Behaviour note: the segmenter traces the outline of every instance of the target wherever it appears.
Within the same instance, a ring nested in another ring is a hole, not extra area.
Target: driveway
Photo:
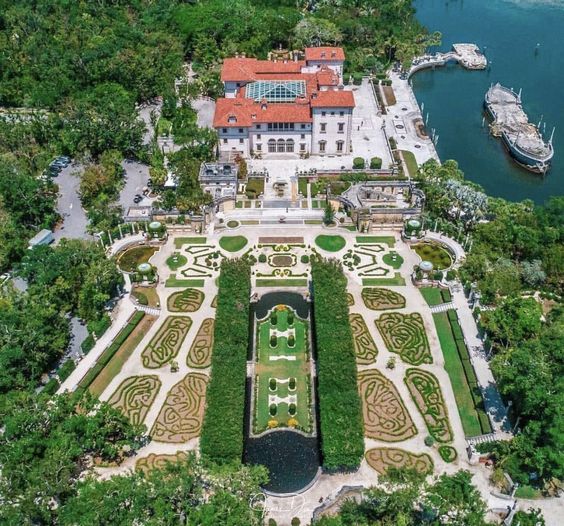
[[[146,197],[138,204],[134,203],[134,197],[138,194],[142,196],[143,188],[146,187],[149,179],[149,167],[147,165],[130,160],[124,160],[121,165],[125,171],[125,185],[120,194],[119,198],[119,202],[123,209],[124,214],[131,206],[147,206],[151,204],[152,200]]]
[[[59,189],[57,209],[63,220],[56,228],[54,234],[55,244],[58,244],[61,238],[93,240],[93,238],[87,231],[88,219],[80,201],[79,192],[80,179],[79,175],[82,170],[82,166],[73,163],[61,171],[58,177],[54,178],[54,182],[58,185]]]

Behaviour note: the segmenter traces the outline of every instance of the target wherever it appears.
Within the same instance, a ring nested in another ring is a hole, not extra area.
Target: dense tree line
[[[246,373],[246,363],[249,340],[250,268],[247,262],[241,259],[222,261],[218,287],[218,296],[214,332],[214,342],[212,354],[211,376],[206,395],[206,409],[200,441],[200,448],[203,456],[218,463],[238,463],[242,461]]]
[[[313,296],[316,347],[317,351],[318,390],[321,436],[321,445],[324,468],[330,470],[353,470],[358,467],[364,453],[364,435],[361,406],[357,385],[357,373],[354,351],[351,343],[353,339],[350,325],[346,290],[347,280],[343,273],[341,264],[335,260],[324,260],[317,258],[312,262]]]
[[[501,465],[517,482],[526,483],[536,476],[541,482],[564,477],[564,459],[560,453],[564,448],[564,423],[561,410],[564,400],[563,366],[564,328],[562,301],[564,278],[564,196],[553,197],[543,206],[536,206],[531,201],[513,202],[486,196],[476,184],[465,180],[455,161],[447,161],[441,166],[430,160],[419,171],[418,178],[426,196],[426,227],[437,225],[440,230],[463,241],[468,235],[470,249],[460,270],[460,277],[467,287],[473,282],[482,295],[481,303],[493,308],[479,312],[481,326],[486,332],[493,354],[491,366],[502,394],[511,405],[512,419],[520,431],[513,441],[482,447],[493,450]]]

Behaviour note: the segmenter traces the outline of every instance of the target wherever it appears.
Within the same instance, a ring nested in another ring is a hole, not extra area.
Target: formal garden
[[[280,427],[287,427],[299,429],[307,433],[311,432],[313,424],[311,384],[308,342],[308,322],[298,317],[294,310],[285,305],[279,305],[272,310],[266,318],[258,323],[257,336],[254,398],[253,433],[260,433],[265,430]]]
[[[186,377],[171,388],[152,428],[150,433],[153,439],[160,442],[177,443],[183,443],[200,435],[205,406],[206,388],[208,381],[208,376],[200,373],[189,373]]]
[[[136,272],[139,265],[143,263],[147,263],[152,256],[159,250],[160,246],[153,246],[143,245],[141,246],[137,246],[127,249],[119,254],[117,257],[117,263],[120,269],[124,272],[132,273]]]
[[[452,265],[453,261],[449,251],[436,242],[427,241],[423,241],[412,246],[413,250],[420,256],[423,261],[429,261],[433,264],[433,268],[437,270],[443,270],[448,268]]]
[[[188,457],[188,453],[181,451],[174,454],[149,454],[148,456],[137,459],[135,465],[135,469],[143,472],[146,474],[153,470],[161,470],[167,467],[167,464],[172,464],[185,461]]]
[[[134,425],[138,425],[142,424],[161,387],[161,382],[156,375],[141,375],[127,378],[123,380],[109,400],[108,403],[122,412]]]
[[[368,464],[381,475],[386,475],[389,469],[410,469],[426,475],[432,473],[434,464],[431,457],[427,453],[417,454],[398,448],[393,448],[379,447],[368,450],[365,455]]]
[[[402,313],[395,312],[391,313],[383,313],[376,321],[376,325],[382,336],[389,351],[399,355],[403,361],[411,365],[420,365],[424,363],[429,364],[433,362],[431,353],[422,317],[419,313],[404,314]]]
[[[199,369],[203,369],[209,367],[211,364],[211,356],[214,338],[214,319],[210,318],[206,318],[202,322],[189,350],[187,357],[187,365],[192,368]]]
[[[361,295],[366,308],[373,310],[392,310],[404,308],[406,303],[405,297],[395,291],[384,288],[366,287],[362,289]]]
[[[388,442],[397,442],[407,440],[417,434],[417,429],[394,384],[376,369],[369,369],[358,372],[358,388],[362,402],[365,436],[371,438]]]
[[[196,312],[200,308],[205,297],[204,293],[198,289],[190,288],[185,289],[185,290],[173,293],[168,298],[167,303],[168,311],[177,313],[175,312],[189,313]]]
[[[184,316],[169,316],[164,322],[143,351],[141,355],[143,366],[150,369],[156,369],[161,367],[170,362],[176,357],[183,343],[192,324],[191,318]]]
[[[367,365],[375,362],[378,352],[376,345],[369,331],[365,321],[361,314],[355,313],[351,313],[349,316],[350,324],[353,336],[353,340],[354,348],[357,364],[362,365]]]

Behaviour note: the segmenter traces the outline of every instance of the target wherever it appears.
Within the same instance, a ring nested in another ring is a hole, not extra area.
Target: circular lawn
[[[322,249],[329,252],[337,252],[345,247],[346,243],[345,239],[339,235],[320,235],[315,238],[315,243]]]
[[[247,245],[247,238],[243,236],[225,236],[219,239],[219,243],[220,247],[225,250],[229,252],[237,252],[242,249]]]

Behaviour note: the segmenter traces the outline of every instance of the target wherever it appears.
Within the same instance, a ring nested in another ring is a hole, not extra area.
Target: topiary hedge
[[[218,285],[217,307],[215,316],[214,339],[211,368],[211,377],[206,393],[207,405],[200,440],[200,448],[203,456],[220,464],[235,462],[241,462],[243,451],[243,437],[246,373],[246,365],[249,331],[250,266],[240,259],[222,261]]]
[[[315,258],[312,265],[313,291],[313,302],[317,353],[319,409],[320,417],[321,445],[324,469],[331,471],[358,469],[364,453],[364,436],[361,403],[357,386],[357,375],[355,355],[351,342],[353,338],[349,320],[346,287],[347,281],[339,261]]]
[[[382,165],[382,159],[379,157],[372,157],[370,161],[370,169],[381,169]]]
[[[364,169],[365,167],[365,162],[364,158],[360,157],[355,157],[353,160],[353,169]]]

